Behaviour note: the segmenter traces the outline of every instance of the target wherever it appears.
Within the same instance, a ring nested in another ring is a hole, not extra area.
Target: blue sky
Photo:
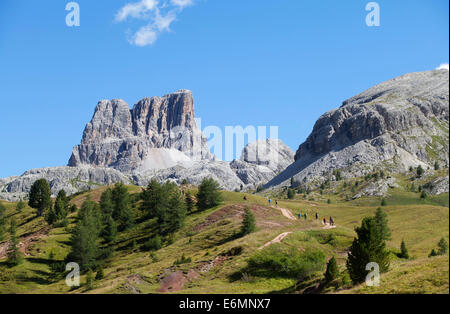
[[[65,6],[69,1],[60,0],[40,1],[2,0],[0,4],[0,132],[1,136],[0,177],[18,175],[31,168],[66,165],[73,147],[80,142],[84,126],[91,119],[97,100],[120,98],[132,105],[144,97],[163,95],[183,88],[194,91],[196,115],[202,118],[203,126],[214,125],[223,128],[227,125],[279,125],[279,137],[295,151],[309,134],[316,120],[321,114],[338,106],[346,99],[380,82],[408,72],[431,70],[448,61],[449,49],[449,1],[388,0],[380,1],[381,27],[367,27],[365,6],[370,1],[268,0],[195,0],[190,6],[186,0],[174,0],[165,7],[160,0],[159,20],[155,21],[149,6],[138,12],[134,5],[141,0],[77,0],[80,7],[80,27],[67,27]],[[138,41],[136,35],[145,26],[151,34]]]

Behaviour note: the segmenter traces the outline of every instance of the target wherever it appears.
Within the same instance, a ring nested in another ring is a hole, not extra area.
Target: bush
[[[323,269],[325,262],[325,254],[321,251],[308,249],[303,253],[294,248],[285,249],[280,244],[275,244],[252,256],[248,261],[248,273],[255,276],[272,277],[276,276],[300,279],[308,278],[313,273]]]
[[[400,258],[409,259],[409,254],[405,244],[404,240],[402,240],[401,245],[401,251],[399,255]]]
[[[147,251],[156,251],[162,248],[162,240],[160,236],[158,235],[148,240],[144,245],[144,249]]]
[[[99,267],[99,268],[96,274],[95,279],[96,280],[100,280],[104,278],[104,272],[102,267]]]
[[[184,254],[183,254],[180,259],[177,259],[174,263],[174,265],[177,265],[189,263],[193,260],[189,257],[190,258],[186,258]]]
[[[422,190],[420,197],[422,199],[426,199],[427,198],[427,194],[425,190]]]
[[[445,238],[441,238],[441,239],[438,244],[438,250],[437,254],[440,255],[444,255],[448,254],[449,247],[447,241],[446,242]]]
[[[381,206],[387,206],[387,201],[383,198],[381,202]]]
[[[287,197],[290,199],[294,199],[295,195],[295,193],[293,189],[288,189],[287,193]]]

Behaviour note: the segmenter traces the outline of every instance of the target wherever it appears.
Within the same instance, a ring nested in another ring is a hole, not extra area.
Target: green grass
[[[324,269],[318,272],[310,279],[302,283],[293,278],[272,278],[251,276],[245,273],[248,259],[258,252],[258,248],[283,232],[292,232],[279,245],[288,248],[295,248],[301,251],[312,249],[323,251],[327,259],[334,255],[342,272],[345,264],[347,250],[355,235],[354,230],[365,216],[373,215],[380,202],[380,198],[364,198],[357,201],[345,201],[339,195],[329,194],[320,196],[315,194],[315,201],[303,200],[301,194],[293,201],[283,199],[281,194],[275,195],[279,200],[279,206],[290,209],[296,217],[299,211],[309,214],[308,221],[291,221],[284,217],[278,209],[269,207],[266,196],[229,192],[223,192],[224,201],[221,205],[203,212],[196,212],[188,216],[184,227],[174,235],[173,243],[158,250],[152,257],[150,252],[143,252],[138,248],[156,232],[157,226],[154,220],[141,222],[132,229],[119,235],[114,244],[115,252],[112,258],[107,261],[104,268],[105,278],[95,282],[95,289],[88,293],[130,293],[136,288],[142,293],[157,293],[161,279],[170,272],[178,270],[186,272],[196,270],[199,278],[185,284],[184,289],[176,293],[283,293],[297,293],[321,280]],[[347,293],[408,293],[413,292],[436,293],[448,292],[448,257],[427,258],[428,253],[434,248],[441,237],[449,238],[449,220],[448,195],[422,201],[399,189],[393,189],[387,200],[388,206],[382,208],[387,212],[393,239],[387,243],[390,250],[398,252],[403,238],[412,258],[408,261],[393,259],[390,271],[382,276],[383,285],[374,291],[363,286],[341,291]],[[65,228],[51,229],[47,236],[34,243],[29,257],[24,257],[24,263],[14,268],[7,268],[4,261],[0,261],[0,293],[86,293],[83,287],[72,291],[65,285],[64,280],[53,281],[50,271],[48,256],[53,251],[57,260],[61,260],[69,253],[68,240],[70,236]],[[20,213],[16,213],[15,204],[5,203],[8,218],[14,216],[19,222],[19,236],[39,231],[45,224],[42,218],[35,218],[35,211],[27,207]],[[243,210],[247,206],[253,208],[256,219],[257,231],[242,238],[232,237],[240,228]],[[106,187],[100,188],[77,196],[71,201],[78,206],[88,197],[97,202]],[[236,247],[243,249],[238,256],[230,256],[208,271],[203,272],[198,269],[220,258]],[[321,224],[313,219],[316,212],[322,217],[335,217],[338,228],[323,230]],[[191,262],[174,266],[174,262],[184,254]],[[141,188],[129,185],[130,192],[137,193]],[[74,218],[72,214],[69,227],[73,226]],[[323,292],[335,292],[332,288]],[[442,200],[447,196],[447,204]],[[402,273],[405,283],[401,283]],[[242,200],[245,194],[248,201]],[[332,202],[327,205],[328,197]],[[138,245],[133,248],[133,241]]]

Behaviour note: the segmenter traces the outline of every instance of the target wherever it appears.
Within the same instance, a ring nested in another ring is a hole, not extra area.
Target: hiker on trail
[[[315,214],[316,220],[320,219],[319,218],[319,217],[318,213]]]
[[[307,220],[307,215],[308,214],[304,213],[304,220]]]
[[[275,201],[277,208],[278,206],[278,200]]]
[[[269,207],[271,205],[271,201],[273,200],[269,199],[268,201],[269,203]]]
[[[335,221],[334,223],[334,218],[332,217],[330,217],[330,223],[333,227],[334,225]]]
[[[323,222],[326,226],[327,222],[326,218],[323,218]]]
[[[247,199],[247,197],[245,195],[243,199],[244,199],[245,202]]]
[[[303,218],[302,217],[301,213],[298,214],[299,219]]]

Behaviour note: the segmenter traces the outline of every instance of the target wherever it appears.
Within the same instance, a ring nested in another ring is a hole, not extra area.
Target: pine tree
[[[418,177],[421,177],[423,175],[424,171],[424,170],[420,164],[417,168],[416,172]]]
[[[336,279],[339,273],[336,260],[334,256],[329,260],[326,270],[324,277],[325,275],[325,281],[328,283]]]
[[[96,274],[95,279],[96,280],[100,280],[104,278],[104,272],[102,267],[99,267]]]
[[[29,196],[29,200],[28,205],[32,208],[37,209],[38,213],[38,216],[43,216],[45,211],[50,208],[52,204],[51,197],[51,192],[49,184],[45,179],[41,179],[34,182],[30,190]]]
[[[189,192],[186,192],[185,196],[186,208],[189,213],[192,213],[194,210],[195,203],[194,202],[192,194],[188,191]]]
[[[405,244],[404,240],[402,240],[401,245],[401,250],[400,257],[405,259],[409,259],[409,254]]]
[[[434,165],[434,168],[436,171],[440,169],[440,166],[438,162],[436,161]]]
[[[425,190],[422,190],[420,197],[422,199],[426,199],[427,198],[427,194]]]
[[[220,190],[220,185],[214,179],[210,178],[203,179],[198,191],[197,198],[197,207],[201,210],[205,210],[213,207],[219,205],[222,201],[222,196]]]
[[[70,240],[71,246],[71,250],[66,259],[67,262],[74,262],[78,263],[83,271],[93,268],[97,265],[100,249],[100,241],[99,237],[101,229],[101,221],[99,205],[92,201],[88,200],[83,203],[78,215],[78,222],[73,231]]]
[[[153,178],[149,183],[147,187],[143,190],[141,194],[141,198],[142,202],[140,207],[141,211],[146,213],[148,218],[152,218],[156,217],[156,213],[159,207],[164,207],[166,203],[167,199],[165,195],[163,195],[163,191],[160,183]]]
[[[361,226],[356,228],[357,238],[355,238],[350,248],[347,261],[347,269],[352,280],[356,284],[364,281],[368,273],[366,270],[366,265],[371,262],[374,262],[378,264],[380,268],[380,272],[386,272],[389,267],[389,253],[386,249],[386,246],[376,222],[375,218],[367,217],[363,219]]]
[[[446,255],[448,254],[449,246],[445,238],[441,238],[441,239],[438,244],[438,249],[437,254],[440,255]]]
[[[86,289],[88,290],[92,290],[94,287],[94,277],[93,273],[91,269],[89,269],[87,274],[86,277]]]
[[[114,205],[114,209],[112,215],[112,216],[119,224],[120,230],[126,230],[130,228],[134,225],[134,219],[133,214],[131,210],[130,203],[130,198],[129,193],[126,187],[123,183],[116,183],[112,192],[112,200]]]
[[[158,219],[158,223],[160,230],[160,234],[167,235],[173,233],[177,231],[183,226],[186,215],[186,205],[182,196],[178,188],[175,184],[170,182],[166,182],[162,187],[163,195],[166,195],[166,207],[158,207],[156,215]]]
[[[13,218],[10,223],[10,227],[9,231],[10,237],[10,242],[7,253],[8,258],[7,259],[7,264],[11,267],[19,265],[22,261],[22,259],[21,255],[19,251],[19,240],[17,236],[17,224],[15,219]]]
[[[295,194],[294,190],[289,188],[287,192],[287,195],[288,199],[294,199],[295,195]]]
[[[375,217],[375,221],[377,226],[378,226],[382,239],[386,241],[391,239],[391,233],[388,224],[387,214],[379,207],[376,212]]]
[[[249,234],[255,231],[256,227],[255,222],[255,218],[253,214],[249,208],[246,208],[245,211],[242,224],[241,231],[241,236],[244,236]]]
[[[100,208],[102,212],[102,214],[106,216],[110,216],[113,214],[114,210],[113,195],[112,190],[113,189],[109,188],[102,193],[100,200]]]
[[[104,225],[101,234],[102,237],[106,243],[110,243],[114,241],[116,239],[117,233],[117,227],[116,223],[110,214],[106,214],[106,217],[102,219],[104,219]]]

